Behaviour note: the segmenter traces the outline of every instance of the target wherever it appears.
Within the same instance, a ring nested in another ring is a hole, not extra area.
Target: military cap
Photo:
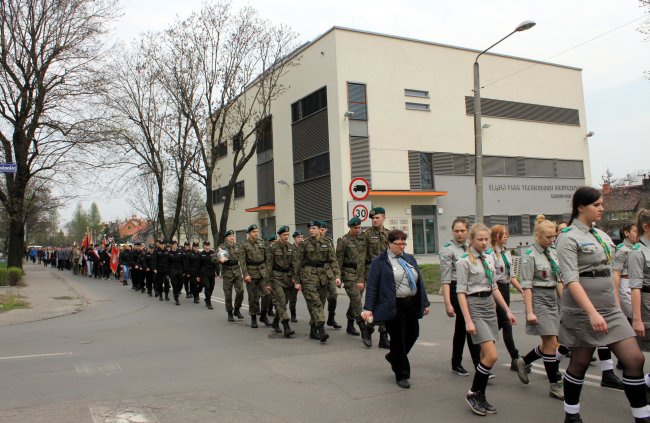
[[[315,226],[320,228],[321,226],[321,222],[318,220],[313,220],[308,223],[309,228]]]
[[[141,246],[143,244],[141,242],[137,242],[133,245],[137,246]]]
[[[278,235],[286,232],[290,232],[290,230],[289,226],[285,225],[283,226],[281,226],[277,231],[277,233]]]
[[[371,218],[378,214],[384,214],[385,216],[385,209],[382,207],[376,207],[372,208],[369,214],[369,215]]]
[[[166,243],[164,242],[166,241],[162,238],[161,238],[157,240],[157,243],[162,244]]]
[[[184,242],[184,246],[190,246],[191,245],[189,241],[185,241],[187,242]]]
[[[270,242],[276,241],[277,240],[277,236],[275,235],[273,235],[269,237],[268,240]]]
[[[177,240],[172,240],[170,244],[173,245],[174,245],[178,244]]]
[[[210,241],[208,240],[204,241],[203,244],[204,246],[208,246],[210,245]]]
[[[301,236],[303,235],[301,231],[297,230],[292,234],[292,238],[297,238],[295,237]]]
[[[155,248],[155,244],[151,243],[148,245],[148,248],[152,249]]]
[[[193,242],[192,245],[193,247],[197,247],[199,246],[199,242]]]
[[[348,227],[357,226],[361,224],[361,219],[357,217],[353,217],[347,222]]]
[[[249,233],[254,230],[258,229],[258,226],[255,224],[251,224],[247,229],[247,231],[245,232]]]
[[[235,231],[233,230],[227,230],[224,235],[224,237],[226,237],[230,236],[235,235]]]
[[[327,222],[326,222],[322,220],[320,222],[320,228],[324,228],[327,229],[328,227]]]

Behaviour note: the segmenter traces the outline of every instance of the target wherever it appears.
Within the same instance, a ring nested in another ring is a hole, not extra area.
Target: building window
[[[326,87],[324,87],[292,104],[291,108],[292,110],[292,123],[305,118],[327,107],[327,96]]]
[[[237,199],[245,197],[245,186],[244,181],[240,181],[235,184],[234,192],[234,196],[236,200]]]
[[[232,146],[233,152],[241,149],[243,144],[243,134],[240,130],[236,135],[232,137]]]
[[[429,91],[410,89],[406,89],[404,90],[404,94],[405,96],[414,97],[425,98],[429,98]]]
[[[221,142],[223,143],[218,143],[216,153],[217,159],[227,156],[227,143],[225,142]]]
[[[257,165],[257,179],[258,201],[258,205],[272,204],[275,200],[275,194],[274,164],[273,160]]]
[[[430,107],[429,104],[419,103],[409,102],[405,102],[405,106],[407,110],[430,111]]]
[[[349,118],[352,120],[358,120],[367,121],[367,109],[366,86],[365,84],[352,83],[348,83],[347,90],[348,88],[348,111],[353,112],[353,115]]]
[[[258,123],[257,136],[257,153],[259,154],[265,151],[273,149],[272,116],[269,115],[264,118]]]
[[[434,189],[433,171],[430,153],[420,153],[420,167],[421,189]]]
[[[514,235],[518,235],[522,234],[522,217],[520,216],[508,216],[508,230],[509,234]]]
[[[303,174],[304,180],[314,179],[319,177],[328,175],[330,172],[329,153],[325,153],[318,156],[308,159],[304,161]]]
[[[226,198],[227,192],[227,185],[226,187],[222,187],[215,190],[213,190],[213,204],[219,204],[224,203]]]

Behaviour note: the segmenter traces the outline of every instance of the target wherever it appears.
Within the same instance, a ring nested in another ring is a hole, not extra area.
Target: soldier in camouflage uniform
[[[381,207],[376,207],[370,210],[369,216],[372,220],[372,227],[363,234],[365,257],[365,266],[364,281],[369,273],[370,265],[374,258],[385,251],[388,246],[388,235],[389,231],[383,226],[385,219],[385,209]],[[382,322],[378,322],[380,335],[378,347],[387,349],[391,348],[387,332]],[[366,333],[368,337],[363,339],[364,343],[367,347],[372,347],[371,335],[373,331],[373,325],[368,325],[369,329]]]
[[[273,310],[274,306],[273,297],[273,293],[272,290],[269,296],[270,300],[268,303],[267,317],[271,317],[275,316],[275,314]],[[276,234],[272,235],[268,238],[268,243],[266,251],[268,252],[273,245],[278,242],[278,238]],[[271,282],[269,279],[268,281],[269,285]],[[273,289],[271,286],[271,290]],[[267,256],[268,258],[268,253]]]
[[[266,326],[270,326],[266,314],[268,307],[270,287],[265,280],[265,264],[266,260],[265,253],[265,248],[262,242],[258,239],[259,235],[259,228],[254,224],[249,226],[247,230],[248,238],[241,244],[245,254],[245,264],[242,268],[248,294],[249,308],[249,313],[251,316],[251,328],[257,328],[257,315],[260,314],[260,322],[264,323]],[[261,297],[262,306],[260,311],[260,299]]]
[[[327,302],[328,304],[328,312],[327,325],[336,329],[343,328],[335,320],[335,315],[337,303],[337,287],[332,280],[328,286]],[[320,236],[325,242],[329,243],[333,250],[335,248],[333,239],[327,236],[328,227],[326,222],[320,220]]]
[[[275,316],[272,325],[276,332],[280,333],[284,332],[284,337],[290,337],[294,334],[289,325],[289,316],[286,308],[289,296],[291,291],[296,291],[294,284],[293,271],[295,254],[295,247],[288,242],[289,236],[289,226],[281,226],[277,232],[279,239],[268,249],[266,265],[267,281],[272,285],[272,295],[276,310]],[[279,321],[281,321],[283,326],[283,331],[279,327]]]
[[[296,282],[301,286],[304,297],[311,314],[311,326],[310,339],[319,339],[322,343],[326,342],[329,336],[324,330],[325,318],[323,310],[323,305],[328,293],[328,284],[334,279],[336,286],[341,286],[340,273],[335,252],[331,244],[320,238],[320,230],[321,222],[312,220],[309,224],[310,237],[301,244],[295,265]]]
[[[362,306],[361,301],[361,293],[365,285],[363,280],[365,256],[362,255],[363,241],[360,236],[361,224],[361,220],[356,217],[348,221],[349,232],[342,237],[338,239],[336,250],[337,260],[340,266],[343,284],[349,299],[349,306],[346,313],[347,321],[346,333],[355,336],[359,336],[359,332],[355,331],[354,324],[355,320],[363,333],[366,330],[364,322],[361,317]]]
[[[245,257],[243,249],[235,242],[235,232],[229,229],[225,234],[224,243],[219,246],[220,249],[228,252],[228,258],[221,259],[222,269],[223,286],[226,310],[228,314],[228,322],[235,322],[234,317],[240,319],[244,318],[240,311],[244,297],[243,278],[243,272],[242,268],[245,263]],[[233,300],[232,295],[233,287],[235,291],[234,310],[233,309]]]
[[[291,317],[291,322],[295,323],[298,321],[296,311],[297,300],[297,296],[298,290],[294,289],[295,290],[290,290],[289,301],[289,306]],[[297,253],[301,244],[303,240],[303,236],[300,231],[296,231],[291,235],[294,240],[294,252]]]

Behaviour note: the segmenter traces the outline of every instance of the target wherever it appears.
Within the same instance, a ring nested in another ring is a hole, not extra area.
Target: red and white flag
[[[116,273],[118,268],[119,262],[119,252],[117,248],[113,244],[111,252],[110,267],[113,273]]]

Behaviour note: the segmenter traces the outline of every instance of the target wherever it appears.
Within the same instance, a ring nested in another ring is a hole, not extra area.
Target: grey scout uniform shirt
[[[628,257],[629,253],[633,250],[634,246],[628,239],[624,239],[622,243],[617,246],[616,251],[612,265],[612,270],[620,272],[621,276],[628,276]]]
[[[245,255],[244,251],[242,247],[236,243],[229,245],[228,243],[224,243],[219,246],[220,249],[227,251],[229,255],[229,259],[222,266],[222,276],[230,273],[235,273],[238,275],[246,274]],[[241,267],[241,273],[239,272]],[[216,253],[215,256],[216,259]]]
[[[296,283],[301,284],[303,280],[309,279],[313,280],[312,273],[316,277],[317,281],[325,285],[328,281],[320,277],[324,273],[328,279],[340,278],[340,272],[334,249],[329,242],[322,239],[317,240],[313,237],[309,237],[303,241],[296,256],[296,260],[294,265],[296,278]],[[314,267],[315,263],[321,263],[323,267]],[[308,268],[310,275],[306,275]]]
[[[362,256],[363,241],[362,241],[360,236],[353,237],[348,233],[337,240],[336,253],[337,259],[344,281],[360,282],[360,281],[364,271],[364,256]]]
[[[522,258],[522,279],[521,284],[523,289],[530,289],[534,287],[552,288],[557,286],[558,280],[550,262],[544,252],[544,248],[535,242],[532,247],[526,251]],[[547,250],[551,258],[558,265],[558,260],[555,251],[550,246]]]
[[[498,289],[497,285],[495,281],[490,282],[486,274],[484,266],[479,257],[479,254],[470,246],[469,250],[475,259],[474,265],[470,261],[469,254],[463,254],[459,259],[456,266],[457,282],[457,293],[464,293],[468,295],[476,293]],[[492,255],[484,252],[482,255],[492,273],[494,274],[495,267]]]
[[[632,251],[629,255],[628,262],[629,284],[631,289],[640,289],[644,287],[650,287],[650,239],[644,236],[641,236],[639,243],[635,244]]]
[[[245,267],[242,269],[244,273],[244,277],[250,275],[252,279],[261,279],[265,277],[265,271],[264,273],[266,259],[265,254],[265,248],[263,244],[260,240],[251,240],[250,238],[242,242],[242,247],[245,253]]]
[[[268,282],[278,283],[284,287],[289,287],[293,285],[292,278],[295,254],[295,247],[287,242],[285,243],[278,241],[272,246],[268,250],[266,266],[267,278]]]
[[[575,218],[571,226],[562,230],[557,242],[557,254],[559,261],[560,272],[563,276],[563,283],[567,285],[573,282],[579,281],[579,274],[583,272],[611,270],[611,263],[609,263],[605,250],[593,234],[589,232],[591,228]],[[606,233],[601,230],[596,228],[597,233],[610,249],[612,255],[615,247],[611,239]]]
[[[512,265],[512,257],[508,249],[504,250],[498,247],[487,249],[486,254],[491,254],[495,265],[494,281],[500,283],[506,284],[510,283],[511,278],[515,277],[514,268]]]
[[[454,239],[444,244],[439,256],[440,260],[441,282],[444,284],[449,284],[453,281],[457,281],[456,268],[458,259],[464,254],[466,254],[467,244],[461,244]]]

